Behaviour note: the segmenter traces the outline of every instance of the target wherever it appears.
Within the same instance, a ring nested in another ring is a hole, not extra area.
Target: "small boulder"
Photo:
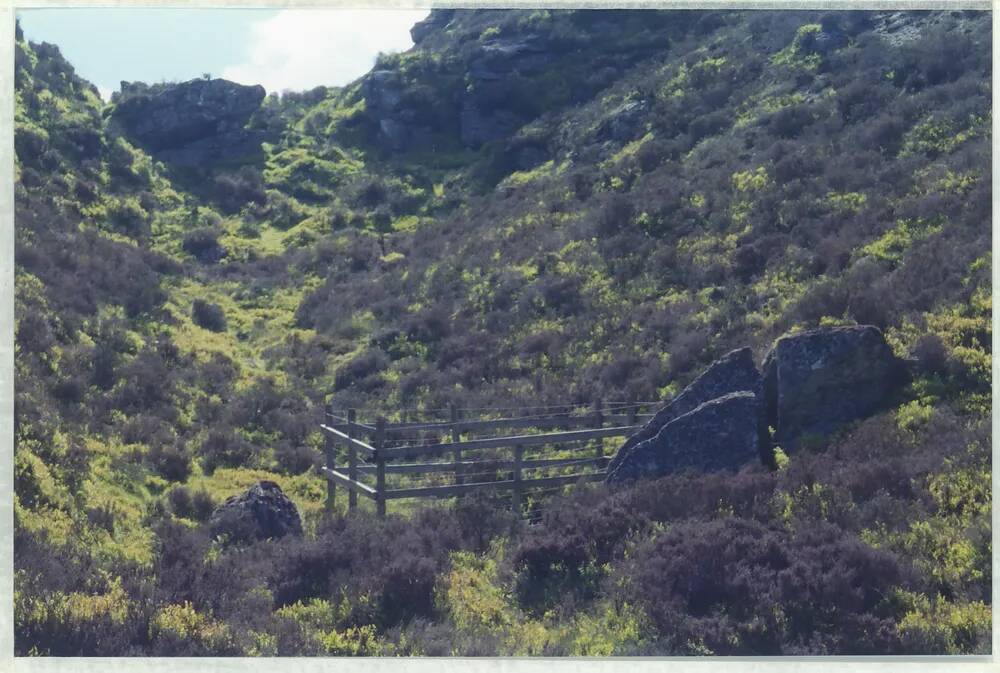
[[[768,421],[775,429],[775,442],[785,450],[794,449],[803,434],[827,435],[844,423],[865,417],[876,411],[891,393],[907,381],[906,363],[896,357],[879,329],[870,325],[862,325],[812,330],[779,338],[766,357],[763,364],[765,405]]]
[[[301,520],[296,506],[283,492],[276,482],[262,480],[242,494],[230,497],[213,512],[210,521],[213,536],[226,534],[233,540],[243,540],[279,538],[289,534],[302,535]]]
[[[755,365],[751,349],[745,347],[731,351],[716,361],[676,397],[649,420],[643,428],[628,438],[609,464],[607,470],[609,475],[621,463],[632,449],[640,443],[656,436],[665,425],[676,418],[693,410],[701,404],[732,392],[749,391],[757,395],[762,394],[762,378]]]
[[[613,471],[609,469],[605,482],[609,484],[624,484],[643,478],[655,478],[689,469],[705,472],[725,470],[735,471],[744,465],[759,459],[761,448],[767,441],[766,428],[762,424],[761,398],[750,390],[727,394],[699,405],[695,409],[675,418],[662,427],[656,436],[641,442],[625,455]]]

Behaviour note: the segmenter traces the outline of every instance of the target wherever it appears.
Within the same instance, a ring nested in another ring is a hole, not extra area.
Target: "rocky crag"
[[[265,96],[265,90],[261,85],[247,86],[222,79],[200,79],[177,84],[158,86],[123,82],[110,113],[112,123],[137,144],[153,154],[157,159],[180,166],[193,166],[222,159],[231,161],[260,151],[261,134],[245,128],[251,116],[260,106]]]

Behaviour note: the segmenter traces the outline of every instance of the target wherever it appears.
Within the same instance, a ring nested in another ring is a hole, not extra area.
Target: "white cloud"
[[[223,69],[221,77],[245,84],[261,84],[269,92],[308,90],[320,85],[343,85],[359,77],[371,68],[378,52],[404,51],[413,45],[408,31],[414,23],[426,17],[428,10],[331,10],[294,9],[285,10],[252,26],[246,62]]]

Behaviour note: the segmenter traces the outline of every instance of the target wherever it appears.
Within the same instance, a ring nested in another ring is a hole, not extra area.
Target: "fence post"
[[[385,461],[386,462],[384,451],[386,421],[383,416],[378,416],[376,423],[375,443],[376,477],[376,495],[375,493],[377,514],[380,518],[386,515]]]
[[[629,426],[633,426],[636,424],[637,416],[637,407],[635,406],[628,407],[627,415],[628,419],[627,423]]]
[[[348,476],[353,482],[358,482],[357,459],[357,450],[353,443],[348,441]],[[355,437],[354,431],[356,418],[356,410],[352,408],[348,410],[347,436],[351,439]],[[358,494],[354,489],[350,489],[348,496],[349,500],[348,505],[349,512],[356,510],[358,501]]]
[[[520,515],[523,495],[522,475],[523,445],[517,444],[514,448],[514,463],[512,499],[512,509],[515,514]]]
[[[599,397],[594,404],[594,428],[602,428],[604,423],[603,406],[603,401]],[[604,454],[603,439],[598,438],[596,439],[595,458],[603,458]]]
[[[459,421],[459,413],[455,403],[450,403],[451,427],[451,441],[457,444],[460,440],[461,433],[458,425]],[[464,479],[462,475],[462,467],[456,464],[455,473],[455,484],[460,485],[464,483]],[[456,463],[462,462],[462,452],[460,448],[453,449],[453,458]]]
[[[332,435],[328,432],[324,432],[325,445],[324,443],[325,462],[327,469],[335,469],[334,443]],[[335,485],[334,480],[327,475],[326,477],[327,487],[327,493],[325,507],[327,513],[333,513],[335,502]],[[333,403],[328,403],[325,407],[325,412],[324,425],[332,425],[333,421]]]

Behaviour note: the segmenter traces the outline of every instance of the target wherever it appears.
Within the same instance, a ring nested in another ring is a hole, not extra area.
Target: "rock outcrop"
[[[366,102],[366,108],[377,122],[379,138],[392,151],[400,151],[406,148],[411,132],[409,127],[413,120],[413,113],[402,105],[405,92],[405,86],[400,73],[393,70],[377,70],[370,73],[365,79],[362,86],[362,92]]]
[[[762,392],[762,378],[754,363],[752,352],[749,348],[741,348],[728,353],[714,363],[650,420],[643,428],[627,439],[608,466],[607,471],[609,475],[624,461],[635,446],[656,436],[665,425],[678,417],[691,411],[704,403],[734,392],[747,391],[759,396]]]
[[[618,142],[628,142],[642,135],[645,130],[645,122],[648,117],[651,106],[649,99],[643,98],[636,100],[629,100],[614,110],[598,129],[597,136],[599,140],[612,140]]]
[[[247,86],[221,79],[200,79],[177,84],[150,86],[123,82],[111,113],[112,122],[129,138],[161,160],[180,165],[194,165],[251,154],[259,149],[261,136],[244,128],[252,115],[260,106],[266,93],[262,86]]]
[[[289,534],[302,535],[302,529],[300,517],[296,506],[283,492],[275,482],[265,480],[257,483],[244,493],[229,498],[213,512],[210,522],[213,535],[228,535],[231,540],[245,540],[279,538]]]
[[[762,402],[759,396],[750,391],[741,391],[715,398],[670,421],[652,438],[635,445],[624,460],[606,476],[606,484],[620,484],[651,476],[660,476],[689,469],[704,471],[737,470],[744,465],[758,459],[762,446],[767,443],[767,430],[762,425]]]
[[[361,92],[365,100],[367,114],[375,125],[376,139],[383,147],[396,152],[416,147],[428,147],[435,125],[441,122],[441,101],[436,100],[436,93],[427,85],[415,82],[407,83],[399,70],[381,69],[369,73],[362,82]]]
[[[875,413],[884,402],[907,378],[905,363],[897,359],[878,328],[868,325],[819,329],[779,338],[766,356],[761,373],[755,368],[749,348],[736,349],[717,361],[624,443],[607,467],[606,483],[617,484],[645,477],[652,478],[690,468],[706,471],[735,468],[759,458],[769,463],[773,441],[787,451],[795,449],[804,435],[827,435],[844,424]],[[776,430],[773,439],[769,433],[769,426]]]
[[[415,45],[420,45],[429,35],[446,27],[454,17],[456,10],[452,9],[432,9],[428,16],[423,20],[415,24],[410,30],[411,39]]]
[[[896,358],[880,330],[873,326],[865,325],[813,330],[780,338],[766,356],[763,364],[765,405],[769,424],[775,428],[774,441],[785,450],[794,449],[803,434],[827,435],[844,423],[862,418],[876,411],[888,395],[906,381],[905,363]]]
[[[532,77],[539,74],[552,62],[554,55],[546,37],[538,34],[528,34],[515,37],[491,39],[485,42],[475,51],[469,63],[467,76],[469,84],[462,96],[460,111],[460,134],[463,145],[474,148],[491,141],[506,137],[529,120],[530,115],[518,108],[510,96],[510,81],[519,78]]]

